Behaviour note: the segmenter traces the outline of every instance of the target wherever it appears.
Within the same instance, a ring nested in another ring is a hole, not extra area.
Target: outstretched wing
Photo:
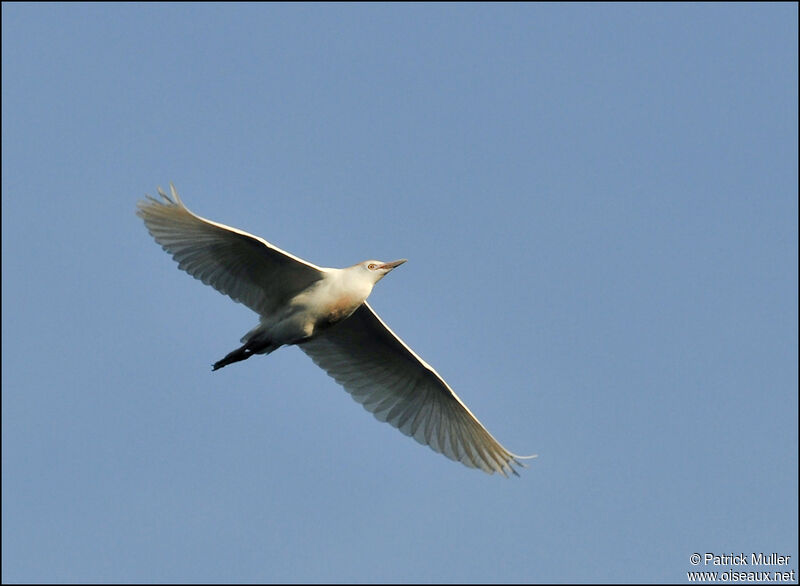
[[[323,269],[290,254],[257,237],[240,230],[202,218],[189,211],[178,196],[174,186],[170,185],[171,199],[159,187],[160,200],[149,196],[138,203],[137,215],[143,219],[150,234],[179,264],[179,268],[263,316],[270,314],[287,303],[293,296],[321,278]]]
[[[517,474],[513,464],[524,466],[520,460],[525,458],[510,453],[489,433],[433,368],[418,356],[386,326],[368,304],[364,303],[350,317],[298,346],[380,421],[388,422],[405,434],[438,452],[469,467],[479,468],[488,473]]]

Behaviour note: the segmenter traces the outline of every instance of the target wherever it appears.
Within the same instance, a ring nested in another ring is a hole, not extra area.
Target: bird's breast
[[[364,299],[360,296],[347,293],[343,293],[329,300],[324,309],[320,317],[325,321],[329,323],[335,323],[348,317],[363,303]]]
[[[304,320],[307,328],[316,332],[349,317],[368,297],[371,288],[347,286],[335,281],[321,283],[295,298],[293,303],[302,308],[300,312],[305,316]]]

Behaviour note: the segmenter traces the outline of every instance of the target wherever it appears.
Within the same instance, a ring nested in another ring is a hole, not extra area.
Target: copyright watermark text
[[[689,561],[692,566],[700,566],[703,570],[687,571],[687,578],[689,582],[759,582],[792,583],[798,580],[796,570],[790,567],[792,556],[775,553],[756,552],[746,553],[730,553],[694,552],[689,557]]]

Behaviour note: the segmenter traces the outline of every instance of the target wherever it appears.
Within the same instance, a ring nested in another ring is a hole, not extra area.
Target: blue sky
[[[796,4],[614,5],[260,5],[2,4],[2,576],[4,581],[606,581],[685,582],[692,552],[791,554],[788,570],[798,570],[798,10]],[[172,180],[190,208],[205,217],[247,230],[321,266],[345,266],[369,258],[410,260],[378,285],[370,301],[389,325],[442,374],[492,433],[513,452],[540,454],[518,478],[506,480],[459,466],[373,419],[300,351],[292,347],[212,373],[210,369],[256,322],[256,315],[180,272],[134,216],[136,200]]]

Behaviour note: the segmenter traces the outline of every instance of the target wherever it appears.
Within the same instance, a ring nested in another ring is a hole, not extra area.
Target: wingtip
[[[529,467],[527,463],[522,460],[529,460],[533,459],[538,458],[538,453],[533,455],[523,456],[513,455],[513,461],[520,466],[524,468],[528,468]]]
[[[538,453],[533,455],[524,456],[512,455],[511,459],[506,464],[507,468],[514,474],[512,475],[519,477],[520,475],[514,467],[516,465],[522,468],[529,468],[528,464],[521,460],[526,460],[538,458]],[[508,477],[504,470],[504,476]]]
[[[182,202],[174,185],[171,181],[169,184],[170,188],[170,192],[174,201],[179,205],[183,206],[183,202]]]
[[[138,204],[140,208],[155,204],[173,206],[185,207],[173,183],[169,182],[170,195],[167,195],[166,191],[160,186],[157,187],[157,195],[161,197],[158,199],[145,193],[146,200],[141,200]]]

